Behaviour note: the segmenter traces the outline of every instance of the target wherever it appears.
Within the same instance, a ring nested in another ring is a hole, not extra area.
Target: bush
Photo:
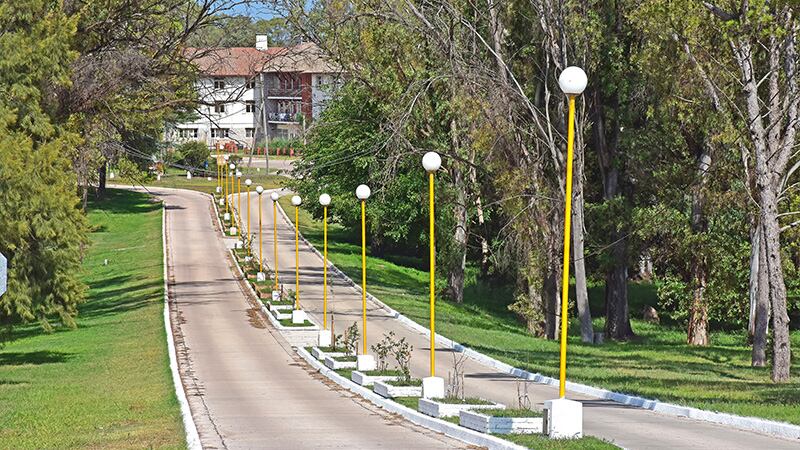
[[[193,167],[198,167],[204,164],[210,156],[210,150],[205,143],[197,141],[189,141],[191,142],[186,142],[178,146],[175,151],[181,158],[178,162],[185,165]]]

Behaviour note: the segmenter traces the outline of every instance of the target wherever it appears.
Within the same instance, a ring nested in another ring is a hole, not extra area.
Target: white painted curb
[[[789,423],[704,410],[692,407],[683,406],[616,392],[605,389],[567,381],[566,387],[569,391],[657,412],[662,414],[681,417],[718,424],[741,430],[754,432],[792,440],[800,440],[800,426]],[[559,386],[559,380],[551,377],[517,368],[464,346],[437,333],[435,338],[437,343],[463,353],[472,359],[486,366],[511,375],[538,383],[554,386]],[[430,338],[430,330],[408,318],[367,292],[366,299],[386,311],[390,315],[412,330]],[[344,279],[356,292],[360,297],[362,288],[328,259],[329,269]],[[321,253],[299,232],[300,239],[317,255],[322,258]],[[284,220],[293,227],[293,224],[278,202],[278,209]]]
[[[164,322],[170,363],[170,367],[176,396],[179,404],[186,437],[187,448],[191,450],[200,450],[202,449],[196,425],[192,416],[188,401],[186,396],[178,368],[177,357],[172,328],[169,305],[168,276],[168,272],[166,216],[166,205],[162,202],[162,242],[163,264],[164,292]]]
[[[373,392],[346,379],[337,373],[325,367],[302,347],[297,347],[296,351],[303,359],[325,376],[334,382],[389,412],[401,415],[411,422],[434,431],[444,434],[472,445],[486,447],[493,450],[522,450],[527,448],[499,438],[474,431],[446,421],[428,416],[392,401],[379,396]]]

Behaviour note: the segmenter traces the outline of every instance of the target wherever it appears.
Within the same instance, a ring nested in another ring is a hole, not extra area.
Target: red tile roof
[[[207,49],[201,49],[193,48],[187,49],[187,55],[201,72],[209,76],[236,76],[251,77],[259,72],[333,73],[338,71],[325,60],[320,50],[316,45],[309,43],[303,43],[292,47],[274,47],[263,50],[250,47],[242,47]]]

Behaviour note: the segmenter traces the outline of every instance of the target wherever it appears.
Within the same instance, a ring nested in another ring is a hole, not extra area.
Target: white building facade
[[[258,36],[255,48],[193,49],[194,60],[202,75],[197,85],[199,100],[194,116],[189,120],[167,127],[166,138],[169,142],[180,143],[193,140],[206,143],[210,147],[264,148],[271,140],[300,138],[321,113],[339,83],[339,73],[325,61],[317,47],[312,44],[302,44],[291,47],[267,47],[265,36]]]

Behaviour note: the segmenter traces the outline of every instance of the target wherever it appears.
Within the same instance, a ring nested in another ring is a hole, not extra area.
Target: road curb
[[[569,391],[608,400],[628,406],[633,406],[662,414],[718,424],[745,431],[749,431],[796,441],[800,441],[800,426],[788,423],[753,417],[741,416],[678,405],[612,391],[583,384],[567,381],[566,387]],[[559,380],[554,378],[515,367],[469,348],[437,333],[435,337],[437,343],[453,349],[484,365],[510,375],[538,383],[553,386],[559,386]],[[367,300],[385,310],[393,317],[411,329],[429,338],[431,331],[390,307],[371,294],[367,293]],[[360,296],[362,291],[360,286],[328,259],[328,269],[342,277]],[[321,259],[323,255],[299,232],[299,237]],[[279,203],[277,203],[282,219],[293,227],[293,224]],[[277,192],[283,189],[272,189]]]
[[[164,291],[164,322],[167,339],[167,344],[170,363],[169,363],[177,400],[180,406],[182,420],[185,431],[186,444],[188,449],[193,450],[201,450],[202,448],[196,424],[193,419],[188,401],[178,367],[176,348],[174,340],[172,324],[169,305],[168,268],[168,259],[166,217],[167,213],[166,204],[162,202],[162,244]]]
[[[374,404],[391,413],[398,414],[413,423],[436,432],[441,433],[469,444],[485,447],[494,450],[523,450],[527,448],[497,437],[470,430],[450,422],[428,416],[412,409],[382,397],[369,390],[350,381],[323,365],[311,355],[303,347],[296,347],[296,352],[308,363],[320,373],[340,386],[360,396]]]

